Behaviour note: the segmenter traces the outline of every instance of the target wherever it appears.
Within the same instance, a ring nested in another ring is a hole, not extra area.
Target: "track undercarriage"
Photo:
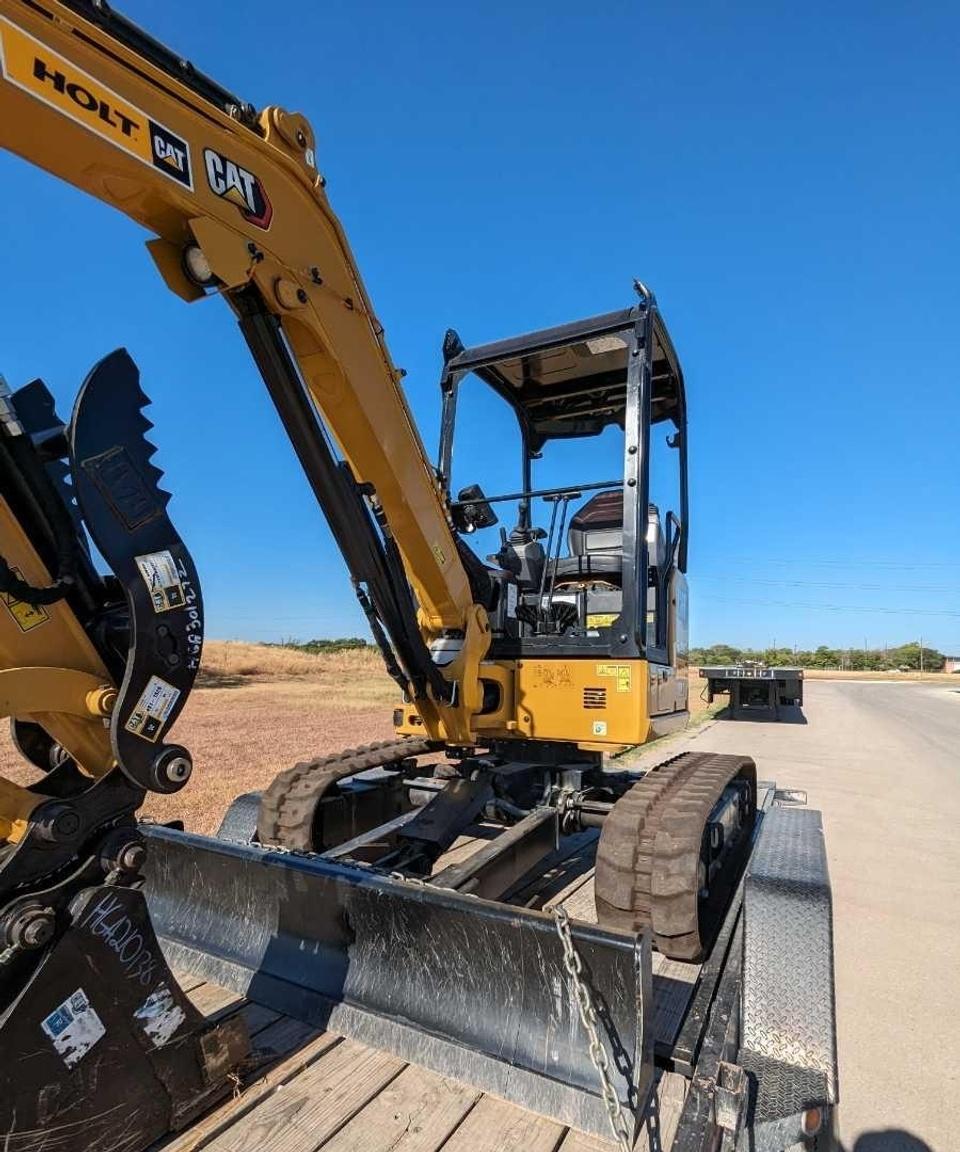
[[[650,929],[657,949],[669,958],[698,962],[709,949],[748,856],[756,814],[756,769],[750,758],[688,752],[641,772],[603,770],[598,758],[565,746],[523,744],[524,759],[514,759],[510,745],[488,749],[484,754],[420,766],[419,760],[439,751],[427,741],[408,738],[374,744],[300,764],[279,774],[258,800],[243,798],[226,822],[226,835],[286,849],[360,861],[389,873],[428,880],[433,885],[498,899],[557,848],[561,837],[599,827],[596,861],[596,906],[600,926],[633,934]],[[467,828],[482,821],[493,829],[493,839],[474,859],[436,870],[437,863]]]

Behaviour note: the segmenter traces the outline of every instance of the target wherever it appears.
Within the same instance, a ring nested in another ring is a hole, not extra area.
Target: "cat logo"
[[[193,189],[189,149],[185,141],[130,102],[59,54],[8,21],[0,19],[0,67],[2,78],[90,132],[189,189]]]
[[[187,144],[176,136],[151,120],[149,126],[152,142],[153,164],[166,174],[192,188],[190,172],[189,150]]]
[[[209,187],[216,195],[234,204],[246,220],[258,227],[266,230],[270,226],[273,209],[259,178],[233,161],[207,147],[204,151],[204,159]]]

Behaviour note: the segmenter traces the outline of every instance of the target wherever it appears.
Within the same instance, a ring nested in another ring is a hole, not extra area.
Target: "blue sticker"
[[[43,1027],[46,1032],[53,1037],[59,1036],[73,1022],[74,1018],[73,1014],[67,1004],[63,1004],[46,1018],[43,1022]]]

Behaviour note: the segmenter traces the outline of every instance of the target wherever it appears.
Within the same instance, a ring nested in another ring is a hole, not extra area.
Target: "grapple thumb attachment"
[[[199,668],[203,635],[203,612],[199,581],[193,560],[166,512],[170,495],[161,489],[162,474],[150,461],[156,450],[145,436],[152,426],[142,412],[150,401],[140,387],[139,370],[127,352],[120,349],[99,362],[87,378],[76,401],[69,430],[71,468],[77,500],[92,539],[123,587],[130,615],[130,639],[126,668],[111,720],[111,743],[121,769],[136,784],[149,791],[174,792],[185,783],[193,769],[186,749],[162,741],[188,698]]]

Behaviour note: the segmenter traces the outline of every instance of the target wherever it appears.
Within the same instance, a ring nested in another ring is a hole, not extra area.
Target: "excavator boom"
[[[233,308],[302,463],[343,551],[377,636],[389,641],[411,695],[424,701],[424,718],[434,737],[470,742],[470,713],[479,709],[477,667],[486,647],[484,613],[476,601],[434,476],[362,281],[316,165],[315,134],[304,116],[271,106],[258,114],[106,6],[90,0],[0,0],[0,145],[123,212],[153,234],[147,246],[168,287],[189,302],[219,292]],[[429,640],[447,630],[466,636],[462,654],[443,680],[428,655]],[[344,461],[333,458],[325,432],[333,438]]]

